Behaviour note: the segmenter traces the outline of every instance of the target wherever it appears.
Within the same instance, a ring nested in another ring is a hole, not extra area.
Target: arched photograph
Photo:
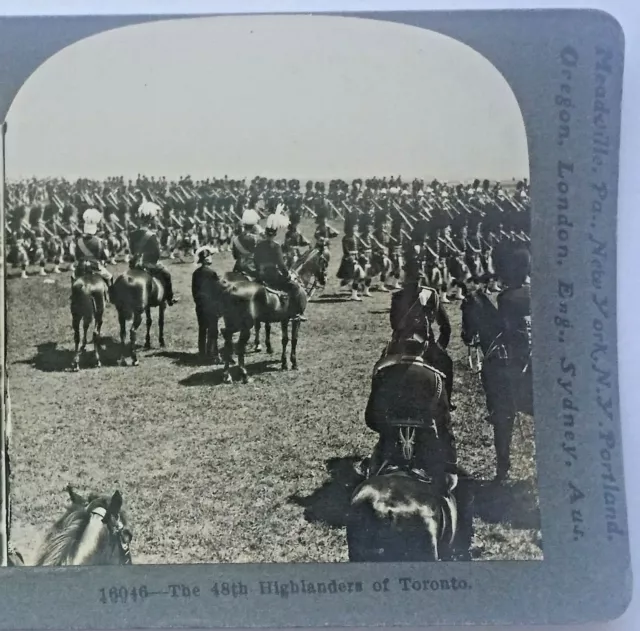
[[[538,491],[532,383],[531,320],[531,213],[529,157],[524,117],[510,84],[489,60],[468,45],[438,32],[376,19],[313,15],[266,15],[170,19],[113,29],[73,43],[44,62],[26,81],[12,103],[4,126],[7,364],[11,410],[9,564],[39,565],[483,561],[540,561],[543,557]]]

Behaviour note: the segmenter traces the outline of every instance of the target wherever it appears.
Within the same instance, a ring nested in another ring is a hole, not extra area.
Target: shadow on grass
[[[66,372],[70,370],[74,354],[73,348],[62,348],[58,346],[58,342],[48,342],[38,345],[36,354],[29,359],[19,361],[15,363],[31,366],[40,372]],[[100,358],[103,366],[116,366],[120,355],[120,343],[109,337],[103,337],[100,341]],[[93,344],[91,340],[87,343],[86,352],[80,354],[80,369],[89,368],[95,365],[93,353]]]
[[[536,530],[541,528],[540,514],[537,499],[537,491],[534,479],[506,481],[500,484],[487,480],[477,480],[473,481],[474,505],[475,515],[485,522],[495,524],[509,524],[513,529]]]
[[[223,384],[223,369],[219,368],[210,371],[197,373],[191,375],[179,381],[179,385],[191,387],[198,386],[215,386]],[[246,364],[247,372],[250,378],[261,374],[280,371],[280,364],[279,360],[268,360],[264,361]],[[239,382],[239,374],[236,366],[232,366],[231,371],[234,382]]]
[[[176,365],[183,366],[196,366],[215,365],[211,359],[206,357],[201,356],[198,352],[178,351],[172,351],[162,350],[151,354],[153,355],[151,356],[167,358],[173,360]]]
[[[346,302],[351,302],[350,294],[337,292],[339,293],[328,294],[326,293],[321,295],[316,298],[314,296],[313,302],[317,304],[326,304]]]
[[[350,508],[351,497],[356,487],[364,479],[354,470],[354,465],[362,459],[351,455],[350,457],[332,458],[326,462],[326,469],[331,478],[306,497],[296,494],[289,496],[288,501],[303,508],[305,520],[311,523],[321,523],[333,528],[339,528],[346,527]]]

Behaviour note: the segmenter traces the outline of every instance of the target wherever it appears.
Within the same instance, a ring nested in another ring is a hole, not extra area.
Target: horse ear
[[[70,499],[73,504],[81,505],[85,505],[87,502],[81,495],[77,494],[70,484],[66,486],[66,490],[69,495]]]
[[[447,473],[445,477],[445,485],[446,489],[449,494],[453,492],[453,490],[457,487],[458,483],[458,475],[454,473]]]
[[[116,516],[120,513],[123,503],[123,499],[120,491],[116,490],[113,495],[110,501],[108,506],[106,515]]]

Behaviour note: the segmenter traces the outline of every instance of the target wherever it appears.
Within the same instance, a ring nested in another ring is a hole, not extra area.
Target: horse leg
[[[289,339],[288,336],[288,320],[286,320],[281,323],[282,337],[282,349],[281,362],[282,370],[286,371],[289,369],[287,357],[287,347]]]
[[[159,307],[158,317],[159,337],[159,344],[160,348],[165,348],[164,328],[165,318],[166,304],[163,302]]]
[[[208,338],[209,329],[206,323],[201,321],[198,326],[198,352],[202,360],[208,356],[208,350],[210,338]]]
[[[247,345],[251,336],[251,330],[249,327],[241,329],[238,344],[238,367],[242,383],[246,384],[250,382],[245,365],[245,357]]]
[[[254,351],[258,353],[262,352],[262,348],[259,337],[260,335],[261,325],[260,321],[255,323],[254,332]],[[266,323],[265,326],[266,328]]]
[[[132,325],[130,331],[130,350],[132,361],[132,366],[138,366],[139,362],[136,350],[137,329],[139,328],[142,322],[142,314],[136,313],[134,316]]]
[[[271,342],[271,323],[267,322],[265,324],[265,339],[266,351],[269,355],[273,354],[273,348]]]
[[[300,322],[296,320],[292,321],[291,346],[291,353],[290,357],[291,361],[291,366],[293,370],[297,370],[298,368],[296,351],[297,351],[298,334],[300,327]]]
[[[121,349],[121,356],[119,362],[120,366],[126,366],[126,318],[123,314],[119,314],[120,335]]]
[[[98,311],[95,315],[95,325],[93,334],[94,356],[95,354],[96,367],[101,367],[100,351],[101,329],[103,322],[103,311]]]
[[[83,331],[82,344],[79,352],[83,353],[86,352],[87,341],[88,335],[88,330],[92,320],[93,319],[86,316],[82,317]]]
[[[230,370],[230,368],[233,352],[233,338],[234,332],[226,325],[223,333],[225,342],[223,351],[224,355],[224,359],[223,382],[229,384],[233,382]]]
[[[220,364],[221,360],[218,343],[219,330],[218,327],[218,318],[214,317],[209,326],[208,333],[207,356],[212,358],[213,364]]]
[[[494,430],[494,444],[496,452],[496,480],[499,481],[505,480],[509,475],[511,464],[510,456],[511,454],[511,445],[515,419],[515,414],[493,414],[491,420]]]
[[[146,318],[146,333],[144,349],[147,350],[151,349],[151,341],[150,332],[152,325],[153,320],[152,319],[151,307],[147,306],[145,310]]]
[[[80,340],[80,322],[81,318],[74,314],[72,318],[72,324],[74,335],[74,355],[72,363],[72,370],[76,372],[79,371],[79,362],[80,354],[79,350]]]

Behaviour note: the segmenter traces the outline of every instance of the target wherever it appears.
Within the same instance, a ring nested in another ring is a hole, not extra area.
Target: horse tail
[[[140,313],[144,312],[146,287],[144,284],[139,283],[126,272],[117,279],[112,288],[112,299],[118,313],[119,317],[129,320],[133,319],[135,313]]]
[[[104,313],[105,308],[106,298],[104,291],[94,291],[92,294],[92,298],[93,304],[94,314],[99,314]]]
[[[78,280],[72,285],[71,306],[72,316],[76,319],[90,322],[93,320],[95,304],[91,294],[82,280]]]

